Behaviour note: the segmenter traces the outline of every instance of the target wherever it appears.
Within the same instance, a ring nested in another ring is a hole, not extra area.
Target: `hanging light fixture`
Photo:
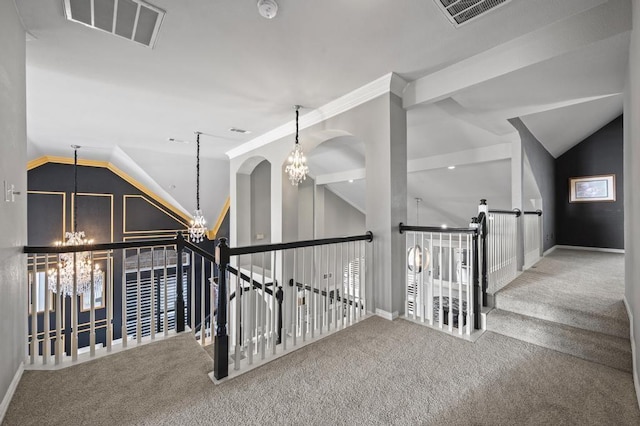
[[[413,272],[420,273],[428,268],[430,261],[430,253],[427,248],[423,249],[415,240],[415,235],[414,240],[415,245],[408,250],[407,257],[408,269]],[[419,203],[423,200],[420,198],[415,198],[416,202],[416,221],[418,227],[419,225]]]
[[[292,185],[297,186],[301,181],[306,179],[309,169],[306,164],[306,160],[301,146],[299,143],[299,113],[300,105],[295,105],[294,108],[296,112],[296,133],[294,149],[293,149],[288,158],[288,164],[285,171],[288,175]]]
[[[58,275],[60,278],[60,293],[66,296],[72,296],[74,293],[74,275],[75,277],[75,295],[91,294],[91,290],[92,280],[96,293],[102,288],[103,282],[103,277],[98,264],[93,265],[92,253],[88,251],[84,252],[64,253],[60,254],[57,268],[53,268],[48,271],[49,277],[49,288],[53,293],[57,292],[58,286]],[[74,197],[76,197],[73,203],[73,223],[72,232],[65,232],[66,241],[62,242],[59,241],[54,244],[57,246],[74,246],[92,244],[93,240],[85,238],[85,231],[77,231],[77,219],[78,215],[77,200],[77,150],[81,147],[77,145],[72,145],[74,152]]]
[[[189,227],[190,241],[197,243],[202,242],[206,233],[206,221],[200,209],[200,138],[201,132],[195,132],[197,136],[196,141],[197,148],[196,157],[196,209],[192,220],[191,221],[191,226]]]

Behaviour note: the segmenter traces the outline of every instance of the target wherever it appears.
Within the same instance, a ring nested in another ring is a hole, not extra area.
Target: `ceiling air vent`
[[[457,27],[462,25],[486,13],[510,2],[512,0],[434,0],[453,25]]]
[[[153,49],[159,29],[165,14],[163,10],[141,0],[64,0],[64,7],[66,19],[125,38]]]

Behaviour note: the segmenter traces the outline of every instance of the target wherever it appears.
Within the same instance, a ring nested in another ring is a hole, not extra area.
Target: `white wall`
[[[386,317],[395,316],[402,313],[404,305],[404,294],[401,283],[404,276],[404,255],[405,235],[398,232],[398,223],[406,223],[407,175],[406,136],[406,112],[402,107],[402,100],[395,94],[389,92],[300,131],[300,142],[307,154],[324,141],[339,135],[350,135],[365,144],[367,176],[366,203],[366,229],[373,232],[374,240],[369,249],[366,277],[369,283],[373,285],[373,291],[368,294],[370,306],[375,307],[377,312]],[[271,162],[271,230],[272,242],[292,241],[298,238],[298,188],[291,185],[284,175],[284,160],[288,157],[293,141],[293,136],[289,135],[273,142],[232,158],[230,162],[231,186],[231,211],[230,230],[232,245],[237,235],[237,222],[234,200],[239,196],[236,184],[236,173],[249,161],[258,156]]]
[[[324,188],[324,233],[323,238],[348,236],[364,234],[366,230],[365,222],[366,216],[347,202],[327,188]]]
[[[640,112],[640,0],[633,0],[633,29],[631,35],[629,66],[629,71],[625,96],[624,119],[624,185],[625,207],[624,215],[625,229],[625,297],[631,316],[632,343],[634,341],[634,378],[637,396],[640,403],[640,386],[638,369],[640,365],[640,221],[640,195],[637,190],[640,186],[640,124],[637,119]]]
[[[251,174],[251,245],[263,244],[267,244],[271,242],[271,189],[270,184],[271,164],[267,161],[263,161],[256,167]],[[259,233],[263,238],[258,238]]]
[[[4,202],[4,194],[0,194],[0,394],[4,404],[9,401],[5,397],[24,358],[26,334],[26,267],[25,258],[21,251],[27,240],[26,221],[27,217],[26,198],[26,106],[25,83],[25,36],[13,0],[0,0],[0,136],[0,181],[7,181],[23,194],[16,196],[15,203]],[[4,405],[0,409],[0,421],[4,413]]]
[[[314,221],[315,217],[314,210],[317,205],[322,205],[323,199],[323,191],[319,191],[315,194],[316,200],[314,200],[314,191],[315,183],[313,179],[308,178],[299,183],[297,195],[298,214],[298,235],[297,239],[301,240],[305,240],[324,237],[323,230],[319,229],[314,230]],[[318,199],[320,199],[321,203],[317,203]]]

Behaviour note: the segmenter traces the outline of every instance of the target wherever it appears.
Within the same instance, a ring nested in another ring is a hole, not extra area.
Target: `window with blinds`
[[[175,321],[176,315],[175,311],[176,293],[176,276],[175,268],[173,273],[168,273],[166,281],[160,271],[156,274],[152,285],[150,274],[146,274],[138,279],[136,274],[127,274],[126,293],[127,334],[137,339],[138,321],[138,306],[140,306],[140,318],[142,337],[149,336],[151,332],[151,316],[155,315],[156,332],[164,332],[165,298],[165,283],[167,287],[167,330],[175,329]],[[188,274],[184,271],[182,277],[183,295],[186,302]],[[152,290],[154,294],[155,307],[151,310]],[[138,282],[140,286],[140,293],[138,296]],[[186,305],[183,315],[186,315]]]

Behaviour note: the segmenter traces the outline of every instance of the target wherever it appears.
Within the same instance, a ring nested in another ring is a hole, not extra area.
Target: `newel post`
[[[282,344],[283,320],[283,309],[282,311],[283,303],[283,292],[282,287],[278,287],[276,293],[276,299],[278,303],[278,307],[277,330],[278,330],[277,337],[277,344]]]
[[[477,217],[473,217],[471,221],[470,227],[476,229],[472,237],[472,264],[473,290],[474,329],[480,329],[480,294],[479,271],[478,264],[479,258],[478,243],[479,241],[478,236],[479,232],[478,231],[479,225]]]
[[[176,297],[175,308],[176,332],[183,332],[185,329],[185,305],[183,291],[183,268],[182,257],[185,241],[181,231],[176,234]]]
[[[481,269],[482,279],[481,283],[482,291],[482,306],[487,307],[488,305],[487,301],[488,279],[488,266],[487,262],[488,252],[487,244],[488,228],[487,219],[488,221],[488,208],[486,199],[481,199],[480,201],[478,218],[480,235],[482,247],[482,262]]]
[[[229,346],[227,328],[227,269],[230,259],[229,249],[226,238],[221,238],[215,250],[215,258],[218,269],[218,278],[219,276],[218,290],[216,324],[216,333],[214,343],[214,375],[215,379],[219,380],[228,376],[228,348]]]

